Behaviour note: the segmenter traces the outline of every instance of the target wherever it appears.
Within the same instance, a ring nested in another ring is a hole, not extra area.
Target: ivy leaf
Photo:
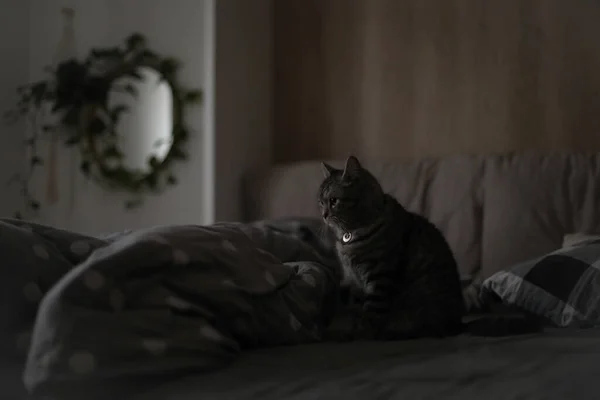
[[[194,104],[200,103],[202,100],[202,95],[203,95],[202,91],[198,90],[193,90],[185,93],[183,100],[185,103]]]
[[[133,78],[137,80],[142,80],[144,79],[142,75],[136,70],[129,71],[126,75]]]
[[[174,129],[174,136],[175,136],[180,140],[186,140],[188,137],[189,135],[188,130],[180,126],[176,129]]]
[[[33,156],[30,160],[30,165],[33,166],[39,165],[43,165],[43,162],[41,158],[37,156]]]
[[[48,88],[48,84],[44,81],[42,81],[32,85],[30,91],[33,102],[36,107],[40,107],[45,94]]]
[[[178,182],[177,178],[175,176],[171,175],[170,174],[167,178],[167,183],[170,185],[176,185]]]
[[[117,105],[111,110],[110,111],[110,117],[112,122],[115,123],[117,122],[119,118],[122,113],[128,111],[129,108],[125,105]]]
[[[103,157],[106,158],[113,158],[120,159],[123,157],[123,153],[115,146],[114,145],[106,148],[102,153]]]
[[[155,155],[150,155],[152,156],[148,157],[148,164],[152,169],[156,169],[160,164],[160,162],[158,159]]]
[[[49,102],[52,101],[56,100],[56,95],[52,92],[46,92],[44,96],[44,100],[49,101]]]
[[[144,49],[140,54],[139,56],[141,60],[139,60],[145,62],[149,63],[153,63],[157,60],[159,59],[158,55],[150,50],[146,49]]]
[[[176,71],[179,67],[179,63],[176,59],[172,58],[168,58],[161,61],[159,67],[158,66],[159,71],[163,77],[163,78],[168,79],[174,75]]]
[[[158,182],[157,175],[154,171],[153,173],[148,174],[144,179],[147,185],[150,189],[156,189],[158,185]]]
[[[42,131],[45,133],[49,133],[54,131],[54,126],[50,125],[43,125],[42,127]]]
[[[177,159],[184,160],[188,158],[188,155],[182,150],[178,148],[174,147],[173,147],[170,152],[170,156],[171,154],[173,158]]]
[[[115,59],[119,59],[123,57],[123,52],[120,48],[116,47],[109,48],[100,48],[92,49],[90,53],[90,58],[103,59],[109,59],[107,60]]]
[[[77,126],[79,123],[80,113],[77,107],[71,107],[63,116],[61,119],[62,124],[63,124],[70,127]]]
[[[139,33],[135,33],[131,35],[126,39],[126,47],[128,51],[132,51],[145,47],[146,41],[145,37],[141,34]]]
[[[137,97],[137,95],[138,93],[136,88],[131,84],[127,84],[124,86],[124,90],[128,93],[135,97]]]
[[[70,147],[71,147],[81,142],[81,137],[79,136],[73,136],[64,141],[65,146]]]
[[[91,169],[91,164],[89,161],[85,160],[80,163],[80,167],[79,168],[83,175],[87,177],[88,176],[90,175]]]
[[[59,100],[57,100],[53,105],[50,112],[55,113],[63,109],[68,106],[68,105]]]
[[[88,129],[89,133],[93,135],[98,135],[104,132],[106,132],[105,131],[107,127],[103,120],[99,118],[93,118],[90,122],[87,129]]]

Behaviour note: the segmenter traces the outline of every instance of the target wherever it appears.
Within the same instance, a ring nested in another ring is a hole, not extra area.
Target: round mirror
[[[114,81],[108,94],[108,109],[113,110],[124,106],[126,111],[121,113],[114,129],[117,136],[117,143],[122,155],[121,166],[126,169],[141,175],[152,172],[151,160],[162,162],[166,157],[173,143],[173,93],[169,84],[155,69],[145,66],[136,68],[137,77],[128,76],[120,77]]]
[[[26,210],[37,212],[41,204],[30,191],[30,182],[34,169],[44,164],[37,146],[38,140],[52,135],[52,143],[61,142],[78,156],[78,169],[85,178],[93,180],[106,189],[127,192],[126,208],[133,208],[140,204],[145,194],[155,195],[179,183],[172,166],[188,158],[186,143],[194,132],[186,126],[185,117],[187,107],[202,102],[202,90],[183,87],[177,76],[182,64],[177,59],[160,55],[150,49],[143,35],[134,33],[118,46],[91,48],[84,59],[69,59],[59,63],[49,71],[49,76],[45,79],[23,85],[18,88],[18,102],[8,115],[12,119],[37,117],[47,105],[57,118],[50,120],[44,117],[42,123],[33,123],[26,142],[30,159],[29,167],[16,177],[24,197]]]

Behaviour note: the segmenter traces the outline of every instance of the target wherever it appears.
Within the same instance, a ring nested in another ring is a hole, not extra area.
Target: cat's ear
[[[328,164],[324,162],[322,162],[321,165],[324,177],[327,178],[331,176],[336,170],[335,168]]]
[[[358,159],[354,156],[349,156],[346,162],[344,170],[342,177],[342,180],[349,178],[352,178],[357,176],[362,170],[363,169]]]

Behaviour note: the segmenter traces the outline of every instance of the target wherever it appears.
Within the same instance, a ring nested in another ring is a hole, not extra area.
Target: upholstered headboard
[[[474,188],[473,183],[481,174],[481,157],[473,156],[449,156],[451,157],[423,159],[417,162],[387,161],[372,162],[366,161],[362,164],[373,173],[380,181],[385,190],[400,200],[405,207],[428,216],[435,211],[435,192],[440,194],[446,204],[453,199],[458,201],[466,197],[472,197]],[[270,169],[250,174],[244,181],[244,215],[247,220],[296,216],[318,216],[317,197],[318,187],[323,178],[319,160],[279,165]],[[343,161],[327,161],[338,167],[343,167]]]
[[[251,220],[267,218],[275,218],[291,216],[317,216],[317,208],[316,195],[318,186],[323,176],[318,162],[303,162],[278,166],[270,169],[250,174],[244,181],[244,215],[246,220]]]
[[[567,233],[600,233],[600,153],[584,154],[567,153],[563,154],[511,154],[484,156],[453,156],[409,162],[362,162],[380,181],[385,191],[393,195],[408,209],[427,217],[442,230],[455,254],[463,276],[486,277],[499,270],[558,249]],[[316,193],[322,177],[319,162],[306,162],[279,166],[251,176],[246,182],[247,219],[256,219],[298,216],[318,216]],[[342,162],[331,162],[340,167]]]

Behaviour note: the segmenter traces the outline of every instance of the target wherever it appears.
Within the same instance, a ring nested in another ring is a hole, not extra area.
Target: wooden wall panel
[[[274,83],[274,159],[278,162],[323,158],[341,158],[350,153],[369,158],[411,158],[452,153],[486,153],[517,150],[600,150],[600,2],[590,0],[275,0],[274,5],[275,72]]]

